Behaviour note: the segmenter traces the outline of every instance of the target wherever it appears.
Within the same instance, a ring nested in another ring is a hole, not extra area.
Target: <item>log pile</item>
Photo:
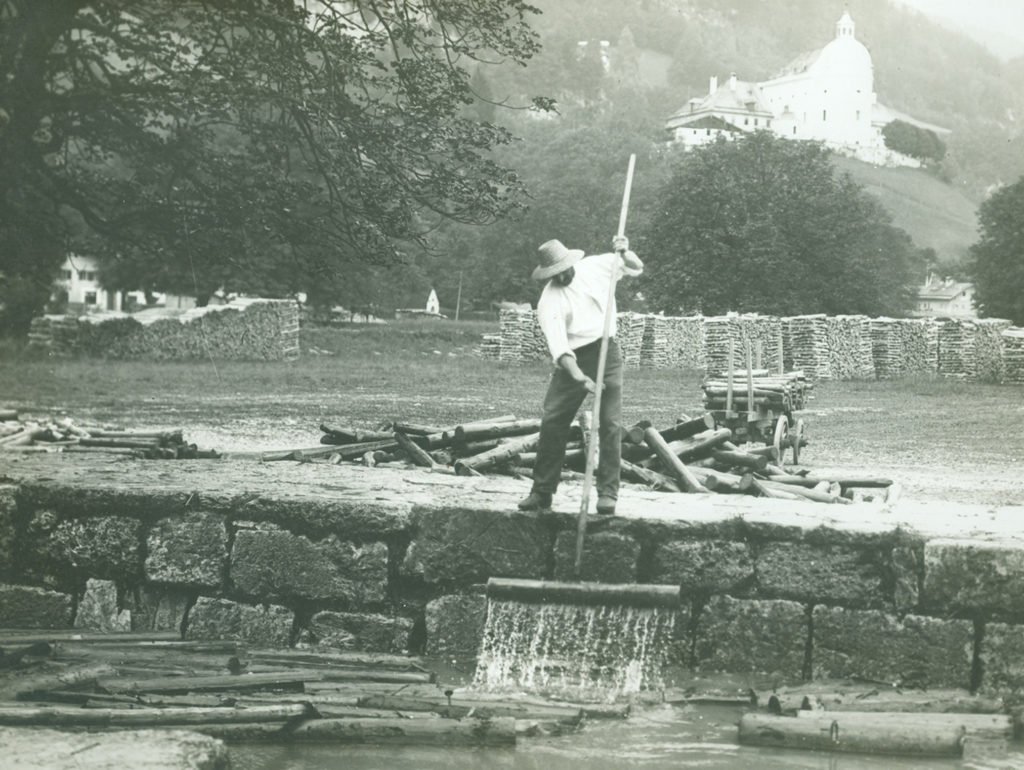
[[[783,359],[783,327],[781,319],[770,316],[732,314],[724,316],[704,318],[705,365],[707,373],[712,376],[720,375],[730,369],[729,360],[730,342],[734,358],[732,368],[736,368],[736,362],[742,360],[746,346],[750,347],[755,367],[780,371]]]
[[[829,352],[829,368],[832,378],[838,380],[863,379],[871,378],[875,376],[870,326],[870,319],[865,316],[853,315],[827,316],[826,329],[826,336]]]
[[[656,315],[646,315],[644,319],[644,327],[640,355],[639,366],[662,369],[677,366],[672,359],[672,342],[671,338],[672,322],[668,317]]]
[[[939,328],[939,375],[973,381],[1001,382],[1004,378],[1004,360],[1005,356],[1003,332],[1011,327],[1011,322],[1001,319],[988,319],[970,320],[944,319]]]
[[[79,425],[69,418],[23,419],[15,409],[0,409],[0,452],[45,453],[98,453],[127,456],[142,459],[216,459],[221,455],[214,450],[204,450],[185,440],[181,429],[146,430],[126,430],[117,426]]]
[[[812,380],[826,380],[832,378],[830,359],[827,317],[823,314],[786,317],[782,319],[784,342],[784,366],[786,370],[801,370]]]
[[[687,317],[669,317],[669,364],[674,367],[688,369],[705,369],[704,320],[702,316],[689,316]]]
[[[844,504],[856,501],[892,499],[893,481],[882,478],[822,477],[802,468],[783,468],[773,446],[739,447],[730,429],[717,427],[710,412],[696,418],[682,417],[673,425],[659,430],[641,421],[622,434],[622,479],[655,490],[673,493],[726,493]],[[394,421],[371,431],[323,423],[321,446],[261,453],[259,460],[360,464],[368,467],[401,468],[419,467],[431,472],[467,476],[496,474],[528,479],[536,462],[540,420],[519,420],[512,414],[449,426],[433,426]],[[775,400],[792,410],[805,407],[813,385],[798,373],[785,377],[765,378],[765,389],[756,391],[755,397]],[[584,427],[578,423],[571,430],[562,475],[575,480],[585,468]],[[725,384],[709,380],[709,390]]]
[[[500,361],[519,363],[543,359],[547,357],[547,348],[534,310],[503,309],[499,316],[500,337],[499,356]]]
[[[870,320],[872,353],[875,373],[878,378],[897,377],[910,374],[933,374],[937,372],[939,353],[937,324],[930,319],[898,319],[881,317]]]
[[[645,332],[646,321],[647,317],[642,314],[630,312],[626,312],[617,314],[616,323],[616,337],[624,367],[635,368],[640,367],[642,360],[642,349]]]
[[[770,410],[775,413],[789,413],[807,408],[807,404],[812,396],[813,385],[801,370],[777,375],[769,374],[767,370],[752,372],[755,405],[764,410]],[[709,411],[725,410],[727,406],[727,392],[729,388],[729,380],[722,378],[708,378],[702,384],[704,408]],[[745,370],[736,373],[732,383],[733,397],[732,409],[739,411],[757,411],[749,403],[749,396],[746,385],[747,380]]]
[[[1004,382],[1004,355],[1002,333],[1011,327],[1011,322],[1003,319],[978,319],[976,323],[978,327],[975,349],[976,363],[976,378],[981,381],[988,382]]]
[[[481,343],[477,351],[479,356],[486,359],[500,360],[501,352],[501,334],[485,334],[482,338]]]
[[[1001,335],[1003,354],[1003,381],[1010,384],[1024,384],[1024,328],[1013,327],[1003,331]]]
[[[514,745],[519,737],[562,733],[589,719],[621,719],[629,715],[628,706],[611,707],[509,697],[504,699],[438,683],[437,676],[416,657],[370,653],[251,649],[232,641],[206,642],[181,641],[176,633],[85,634],[60,631],[0,632],[0,658],[10,674],[0,681],[0,726],[44,726],[75,730],[188,729],[232,741],[326,741],[350,743],[496,746]]]

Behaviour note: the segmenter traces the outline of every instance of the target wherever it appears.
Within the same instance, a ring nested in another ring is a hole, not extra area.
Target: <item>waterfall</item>
[[[595,606],[551,603],[540,604],[490,599],[475,676],[475,687],[490,691],[527,691],[571,697],[592,697],[597,695],[609,700],[645,689],[658,689],[662,686],[661,667],[664,652],[673,632],[678,612],[662,607]]]

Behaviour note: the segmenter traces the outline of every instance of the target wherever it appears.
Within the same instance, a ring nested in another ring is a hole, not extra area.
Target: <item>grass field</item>
[[[39,415],[62,412],[81,422],[102,421],[131,428],[181,426],[190,440],[214,449],[290,447],[317,444],[321,421],[372,427],[393,419],[445,425],[486,415],[513,413],[522,417],[537,416],[550,368],[544,362],[520,366],[484,360],[473,354],[483,333],[496,330],[492,322],[394,322],[389,324],[303,331],[303,356],[298,362],[263,364],[232,362],[169,363],[35,360],[9,351],[0,360],[0,403]],[[904,483],[908,496],[991,504],[1024,504],[1024,393],[1020,387],[986,385],[931,378],[917,378],[894,381],[820,383],[804,416],[812,442],[801,459],[814,469],[840,469],[893,477]],[[649,419],[657,425],[671,425],[680,414],[700,414],[700,371],[627,369],[624,420]],[[311,347],[332,353],[315,355],[305,352]]]

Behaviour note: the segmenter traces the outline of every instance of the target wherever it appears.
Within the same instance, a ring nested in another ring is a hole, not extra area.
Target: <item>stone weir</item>
[[[555,501],[562,513],[538,516],[516,512],[515,502],[526,490],[526,482],[503,478],[460,478],[432,473],[313,464],[109,459],[72,456],[4,458],[0,499],[0,627],[180,630],[186,638],[234,638],[256,645],[320,644],[391,652],[411,649],[471,667],[486,613],[482,584],[491,576],[570,579],[580,488],[570,485]],[[593,521],[588,530],[582,576],[589,581],[679,584],[687,600],[669,654],[699,672],[768,673],[791,679],[857,676],[911,686],[962,687],[1007,693],[1024,685],[1024,507],[996,508],[904,500],[891,507],[870,503],[836,506],[734,496],[669,495],[626,486],[618,515]]]

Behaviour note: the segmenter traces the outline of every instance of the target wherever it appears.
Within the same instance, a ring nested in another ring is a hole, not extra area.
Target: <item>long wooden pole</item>
[[[578,520],[574,572],[574,576],[578,580],[581,574],[583,545],[585,536],[590,493],[592,487],[598,439],[598,429],[601,421],[600,412],[608,345],[611,327],[614,318],[613,309],[618,270],[613,268],[606,301],[605,315],[599,357],[593,407],[594,418],[590,433],[590,441],[586,444],[587,458],[581,504]],[[629,200],[636,158],[635,154],[630,154],[617,234],[624,237]]]

